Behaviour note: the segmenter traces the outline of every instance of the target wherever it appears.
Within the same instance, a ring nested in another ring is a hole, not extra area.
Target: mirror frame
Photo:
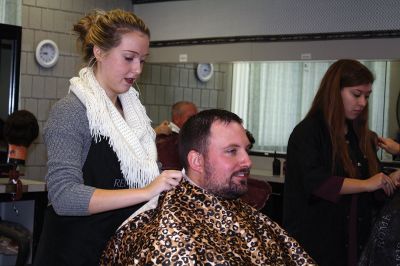
[[[397,98],[396,109],[396,115],[398,127],[400,128],[400,91],[399,94]]]
[[[19,96],[19,87],[20,71],[21,49],[22,27],[20,26],[5,24],[0,23],[0,40],[7,40],[11,41],[12,50],[11,63],[10,70],[11,68],[10,78],[10,82],[8,88],[8,99],[1,99],[3,104],[7,104],[8,115],[19,109],[18,108]],[[1,68],[5,66],[0,66]],[[4,113],[0,115],[5,115]]]

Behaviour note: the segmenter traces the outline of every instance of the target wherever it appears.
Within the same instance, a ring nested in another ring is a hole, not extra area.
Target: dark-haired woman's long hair
[[[321,112],[329,132],[332,146],[332,173],[335,164],[338,160],[342,164],[345,171],[350,177],[356,177],[357,173],[356,168],[351,161],[345,138],[345,122],[346,120],[342,98],[341,91],[344,87],[372,84],[374,80],[373,74],[368,68],[356,60],[343,59],[337,61],[329,67],[321,82],[320,86],[314,99],[311,107],[306,117],[312,116],[317,113]],[[362,152],[367,158],[370,176],[376,174],[379,168],[379,164],[376,158],[376,150],[373,146],[375,134],[368,128],[368,103],[362,112],[357,118],[352,121],[353,127],[359,141],[359,147]]]

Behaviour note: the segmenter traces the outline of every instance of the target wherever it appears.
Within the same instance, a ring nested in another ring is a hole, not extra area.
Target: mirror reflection
[[[255,137],[254,151],[286,153],[286,149],[288,138],[294,127],[305,115],[309,109],[322,77],[334,60],[327,61],[282,61],[214,63],[214,74],[208,82],[202,82],[196,76],[197,63],[179,64],[165,64],[149,63],[145,65],[144,72],[139,84],[143,92],[142,96],[150,116],[155,124],[169,118],[171,105],[176,101],[185,100],[194,102],[200,109],[215,108],[223,108],[233,111],[243,118],[245,126]],[[387,60],[359,60],[364,64],[374,73],[375,79],[373,86],[373,91],[369,100],[369,124],[371,129],[381,136],[397,139],[398,126],[397,119],[397,98],[400,86],[400,78],[398,74],[400,69],[400,62]],[[392,160],[392,156],[380,150],[380,158],[386,161]]]

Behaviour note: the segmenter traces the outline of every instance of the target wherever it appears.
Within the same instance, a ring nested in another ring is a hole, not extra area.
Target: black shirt
[[[359,255],[365,243],[370,231],[371,215],[374,200],[373,193],[360,193],[352,195],[340,195],[337,201],[331,201],[317,196],[313,193],[325,182],[334,176],[343,178],[348,176],[338,161],[332,168],[332,150],[330,136],[321,114],[306,118],[295,127],[289,139],[287,154],[287,170],[285,178],[283,223],[286,230],[293,236],[319,265],[347,265],[349,249],[354,251]],[[347,136],[349,153],[352,160],[357,166],[360,162],[357,178],[364,179],[368,178],[368,164],[358,146],[358,138],[350,126]],[[340,189],[335,192],[339,193]],[[352,234],[351,230],[355,230]]]

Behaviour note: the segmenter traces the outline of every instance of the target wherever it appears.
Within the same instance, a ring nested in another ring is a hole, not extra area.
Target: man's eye
[[[130,61],[131,61],[135,58],[129,57],[125,57],[125,60]]]

